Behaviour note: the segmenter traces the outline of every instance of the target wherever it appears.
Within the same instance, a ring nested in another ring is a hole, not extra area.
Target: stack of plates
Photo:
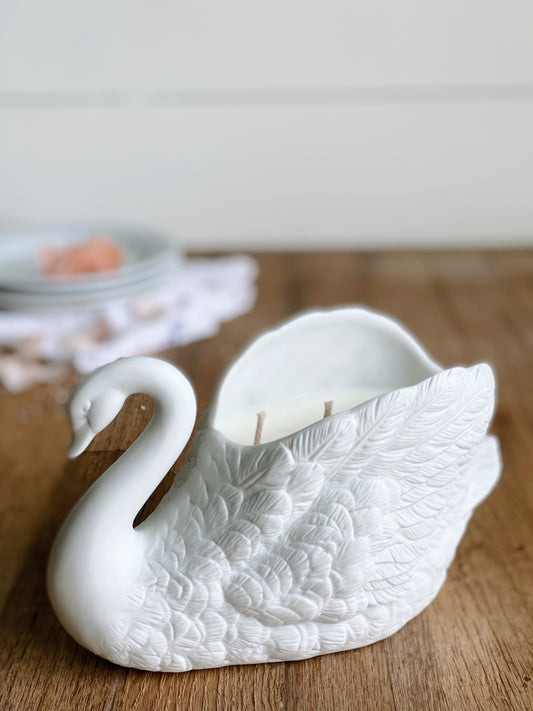
[[[180,262],[174,246],[158,235],[130,230],[98,228],[86,228],[42,229],[31,231],[3,233],[0,237],[0,308],[26,310],[88,307],[150,291],[169,282],[176,274]],[[79,275],[58,279],[48,277],[40,272],[38,263],[39,253],[44,247],[65,247],[84,242],[94,234],[109,235],[122,252],[123,262],[122,267],[106,272]]]

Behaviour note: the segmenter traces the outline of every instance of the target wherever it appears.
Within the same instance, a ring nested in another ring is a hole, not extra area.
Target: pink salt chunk
[[[90,273],[106,272],[120,267],[123,260],[122,252],[118,245],[110,238],[105,236],[94,235],[85,242],[65,247],[45,247],[40,251],[39,258],[40,271],[46,275],[54,278],[58,278]]]

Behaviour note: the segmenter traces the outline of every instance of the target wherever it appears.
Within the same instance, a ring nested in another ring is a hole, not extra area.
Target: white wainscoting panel
[[[242,0],[98,0],[82,3],[69,0],[0,0],[0,90],[13,92],[54,91],[121,91],[249,88],[445,86],[499,85],[517,87],[533,82],[533,3],[529,0],[366,0],[269,0],[265,3]]]
[[[408,244],[522,244],[530,242],[533,231],[533,101],[394,103],[330,106],[202,106],[155,108],[8,110],[0,111],[0,219],[4,225],[96,220],[141,223],[164,229],[188,247],[274,248]]]
[[[271,0],[262,3],[245,0],[99,0],[83,3],[60,0],[0,0],[0,226],[77,221],[139,222],[159,227],[191,247],[287,248],[369,245],[525,244],[533,241],[533,2],[529,0]]]

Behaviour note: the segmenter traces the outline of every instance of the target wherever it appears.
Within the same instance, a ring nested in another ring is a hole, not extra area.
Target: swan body
[[[129,393],[144,392],[152,396],[155,411],[149,425],[132,446],[93,484],[68,517],[55,542],[48,567],[48,592],[60,621],[82,645],[112,662],[141,669],[176,671],[227,665],[300,659],[362,646],[390,636],[429,604],[439,590],[473,510],[495,485],[501,468],[497,439],[486,434],[494,407],[494,379],[488,364],[442,370],[397,323],[364,309],[350,308],[305,315],[258,339],[226,375],[213,406],[202,419],[178,477],[157,508],[142,524],[133,529],[133,518],[185,446],[193,427],[196,409],[194,394],[185,377],[168,363],[150,358],[122,359],[97,370],[78,386],[69,404],[74,436],[70,454],[75,457],[115,417]],[[262,445],[239,444],[220,430],[233,410],[277,400],[276,388],[296,397],[315,383],[337,389],[345,382],[369,382],[383,394]]]

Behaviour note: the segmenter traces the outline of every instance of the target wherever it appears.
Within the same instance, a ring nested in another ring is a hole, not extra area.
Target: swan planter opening
[[[48,593],[61,623],[80,644],[116,664],[150,670],[178,671],[227,665],[302,659],[370,644],[393,634],[434,600],[473,510],[495,485],[501,469],[497,439],[486,434],[494,406],[494,378],[488,364],[442,370],[401,326],[386,317],[356,307],[306,314],[257,339],[228,371],[190,446],[180,477],[149,518],[133,529],[135,515],[185,447],[196,419],[195,395],[184,375],[164,361],[143,357],[118,360],[95,371],[76,388],[69,406],[74,435],[69,456],[76,456],[116,417],[129,393],[143,392],[153,397],[154,411],[150,424],[126,452],[90,487],[66,520],[55,541],[48,568]]]

